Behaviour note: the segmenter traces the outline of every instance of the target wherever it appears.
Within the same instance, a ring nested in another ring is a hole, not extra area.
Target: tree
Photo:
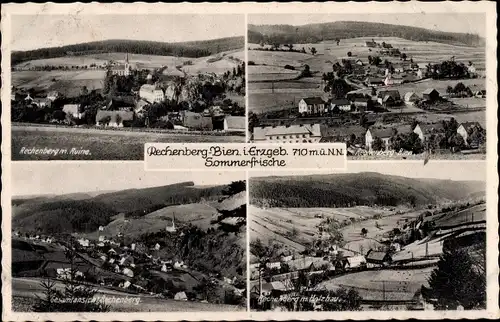
[[[372,143],[372,149],[375,151],[380,151],[384,149],[384,144],[383,140],[379,137],[375,137],[375,138]]]
[[[316,48],[314,47],[313,46],[310,50],[312,55],[315,55],[317,52]]]
[[[401,55],[401,59],[404,61],[406,61],[407,58],[407,54],[406,53],[402,53]]]
[[[293,50],[293,46],[295,45],[292,44],[288,44],[285,46],[289,48],[289,51],[292,51]]]
[[[352,57],[352,52],[350,51],[346,53],[348,54],[347,55],[348,57]]]
[[[361,235],[365,237],[367,235],[368,231],[366,228],[362,228],[361,233]]]
[[[422,287],[422,294],[425,299],[430,300],[437,300],[436,309],[456,309],[459,304],[466,309],[484,309],[486,306],[486,280],[485,271],[475,264],[474,261],[466,251],[458,249],[452,250],[445,250],[438,263],[438,267],[432,272],[429,281],[429,288]]]

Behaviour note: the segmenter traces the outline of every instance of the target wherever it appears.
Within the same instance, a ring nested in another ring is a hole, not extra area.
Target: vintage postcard
[[[498,274],[498,109],[496,15],[494,2],[390,3],[186,3],[2,4],[1,30],[2,174],[2,321],[121,321],[354,320],[500,318]]]

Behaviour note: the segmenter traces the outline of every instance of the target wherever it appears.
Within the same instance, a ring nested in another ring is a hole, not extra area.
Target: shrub
[[[292,66],[287,64],[287,65],[284,66],[285,69],[291,70],[295,70],[295,67]]]

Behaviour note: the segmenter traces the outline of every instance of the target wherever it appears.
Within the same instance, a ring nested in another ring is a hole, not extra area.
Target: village
[[[169,68],[166,66],[152,70],[141,67],[129,61],[129,55],[125,53],[123,61],[109,61],[106,65],[90,67],[104,72],[104,88],[100,91],[82,87],[80,93],[71,97],[67,97],[58,91],[39,92],[34,89],[12,87],[11,97],[13,122],[24,122],[79,126],[92,126],[104,128],[121,128],[125,127],[142,128],[156,128],[181,132],[194,131],[211,133],[245,134],[245,106],[226,97],[226,92],[233,96],[244,95],[244,64],[240,63],[236,68],[221,75],[209,73],[190,76],[180,70],[173,76],[163,72]]]
[[[372,39],[365,41],[361,47],[357,39],[352,50],[332,64],[322,63],[332,70],[314,70],[307,63],[319,67],[319,61],[327,58],[343,40],[338,40],[337,45],[324,44],[324,53],[320,55],[314,47],[310,48],[312,57],[304,60],[301,73],[293,79],[279,79],[289,74],[260,74],[250,75],[249,82],[255,82],[254,95],[271,102],[271,94],[276,94],[276,104],[268,109],[249,106],[249,128],[253,142],[305,143],[326,142],[347,142],[351,155],[365,155],[374,151],[408,151],[414,154],[421,154],[425,151],[435,154],[446,155],[463,151],[463,154],[484,154],[486,137],[484,116],[486,92],[484,81],[484,71],[477,68],[473,61],[460,61],[455,56],[437,61],[416,62],[406,48],[386,41],[376,41]],[[291,49],[295,46],[274,44],[270,47],[262,44],[251,48],[259,58],[260,52],[284,58],[298,54],[305,55],[307,50]],[[301,95],[296,86],[304,86],[304,93],[324,93],[316,96]],[[252,103],[252,85],[248,91]],[[286,99],[284,91],[290,91],[290,96]],[[320,89],[312,89],[315,83]]]
[[[55,236],[13,232],[13,246],[14,250],[13,277],[48,278],[61,282],[72,280],[95,286],[100,289],[117,291],[121,294],[135,295],[184,301],[192,301],[207,303],[239,304],[245,297],[246,283],[235,276],[229,277],[212,274],[207,276],[191,268],[180,258],[174,260],[162,258],[162,251],[165,246],[157,242],[151,243],[141,241],[125,244],[122,233],[112,237],[105,236],[105,227],[99,226],[99,238],[95,240],[83,237],[79,238],[72,236]],[[172,223],[165,228],[165,238],[183,237],[186,227],[176,227],[174,217]],[[66,254],[69,250],[76,256],[71,262]]]

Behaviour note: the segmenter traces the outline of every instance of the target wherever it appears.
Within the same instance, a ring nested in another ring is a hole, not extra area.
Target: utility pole
[[[426,244],[425,253],[426,258],[428,255],[428,241]]]

